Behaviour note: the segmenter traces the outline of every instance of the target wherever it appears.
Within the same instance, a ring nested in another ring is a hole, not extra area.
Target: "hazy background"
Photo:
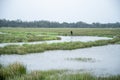
[[[81,21],[89,23],[96,22],[106,23],[115,22],[120,22],[120,0],[0,0],[0,19],[6,19],[13,20],[20,19],[25,21],[42,20],[56,21],[61,22],[74,22]]]

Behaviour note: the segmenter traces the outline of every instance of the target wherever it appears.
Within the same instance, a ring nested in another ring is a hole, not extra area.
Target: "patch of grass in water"
[[[43,52],[49,50],[71,50],[75,49],[84,48],[95,46],[99,46],[111,44],[114,44],[120,41],[120,38],[115,38],[111,40],[99,40],[95,41],[91,42],[93,41],[87,42],[70,42],[56,43],[49,44],[45,43],[39,44],[25,44],[21,46],[19,45],[9,45],[4,47],[0,47],[0,54],[21,54],[34,53]]]
[[[61,38],[60,37],[52,36],[45,35],[43,36],[38,36],[34,34],[29,33],[31,34],[21,33],[19,35],[15,33],[13,34],[0,34],[0,43],[14,42],[29,42],[40,41],[53,40],[60,40]]]
[[[96,60],[92,58],[84,58],[80,57],[82,58],[67,58],[67,60],[72,60],[84,62],[95,62]]]

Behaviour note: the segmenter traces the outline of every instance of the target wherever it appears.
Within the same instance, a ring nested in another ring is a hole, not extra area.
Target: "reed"
[[[93,75],[90,73],[84,73],[86,72],[82,73],[77,73],[79,72],[73,73],[68,70],[56,70],[40,71],[33,71],[29,73],[26,73],[26,69],[25,66],[21,65],[23,64],[17,63],[13,63],[15,64],[11,64],[5,67],[4,65],[1,69],[0,67],[0,80],[120,80],[120,75],[116,75],[102,76],[97,76]]]
[[[17,62],[13,64],[8,65],[10,66],[0,68],[0,80],[9,80],[7,79],[12,78],[16,76],[20,76],[24,74],[26,74],[26,70],[25,66],[24,66],[20,63]]]

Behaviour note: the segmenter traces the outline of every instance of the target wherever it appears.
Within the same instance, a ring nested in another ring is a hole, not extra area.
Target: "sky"
[[[104,23],[109,23],[120,22],[120,0],[0,0],[0,19],[6,19],[13,20],[20,19],[24,21],[44,20],[52,21],[63,22],[76,22],[81,21],[89,23],[97,22]]]

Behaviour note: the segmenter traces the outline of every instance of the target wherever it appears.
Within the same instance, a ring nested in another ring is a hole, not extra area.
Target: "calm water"
[[[109,74],[113,75],[120,74],[120,45],[105,45],[107,46],[103,46],[88,48],[72,50],[62,50],[48,51],[41,53],[30,54],[24,55],[1,55],[0,58],[0,63],[5,64],[3,65],[8,65],[8,64],[16,62],[16,61],[19,62],[23,63],[27,68],[28,71],[35,70],[43,70],[60,69],[64,69],[75,70],[75,71],[79,70],[83,70],[91,72],[95,74],[100,74],[98,75],[105,74]],[[67,60],[67,58],[81,58],[79,57],[84,58],[92,58],[96,60],[95,62],[84,62],[72,60]]]
[[[0,47],[3,47],[7,45],[15,44],[19,45],[26,44],[33,44],[46,43],[52,43],[63,42],[67,42],[74,41],[72,42],[76,41],[80,41],[85,42],[91,41],[102,40],[106,40],[111,39],[113,38],[104,37],[90,36],[58,36],[61,37],[61,40],[57,40],[45,41],[29,42],[25,42],[13,43],[0,43]]]

